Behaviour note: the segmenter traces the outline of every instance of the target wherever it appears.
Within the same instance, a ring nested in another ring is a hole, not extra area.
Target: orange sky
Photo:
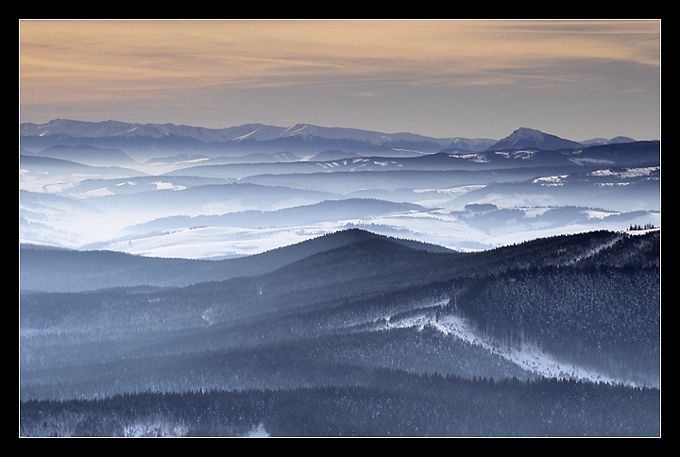
[[[170,122],[217,127],[249,122],[307,122],[392,131],[408,129],[427,135],[447,128],[422,118],[427,112],[448,113],[445,103],[458,108],[449,120],[463,122],[465,110],[479,122],[489,117],[473,101],[505,109],[525,99],[541,113],[551,112],[539,100],[555,101],[580,96],[602,122],[609,105],[614,113],[626,106],[635,106],[648,117],[657,110],[657,119],[647,122],[646,130],[658,129],[660,48],[660,21],[482,21],[468,20],[326,21],[244,21],[102,21],[20,20],[20,108],[23,121],[45,121],[58,116],[85,120],[110,119],[145,122]],[[396,107],[423,102],[411,116],[396,117]],[[375,120],[384,112],[384,125]],[[527,123],[532,120],[525,105]],[[564,106],[575,114],[576,106]],[[467,135],[461,130],[449,135]],[[421,132],[429,124],[431,132]]]

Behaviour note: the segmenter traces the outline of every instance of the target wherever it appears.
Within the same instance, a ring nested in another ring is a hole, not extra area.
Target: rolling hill
[[[184,285],[182,276],[227,262],[153,260],[122,255],[122,262],[156,269],[177,284],[165,287],[128,287],[129,277],[109,269],[110,281],[119,287],[74,293],[24,292],[21,298],[21,336],[22,428],[38,433],[51,429],[32,415],[36,407],[48,414],[69,414],[97,397],[96,409],[62,423],[63,434],[125,434],[122,428],[107,432],[101,421],[150,427],[150,418],[141,409],[128,418],[134,403],[164,391],[159,419],[177,425],[181,413],[183,426],[197,431],[198,422],[184,406],[171,414],[167,408],[194,392],[233,393],[228,403],[246,401],[246,392],[273,392],[272,405],[303,391],[314,397],[325,389],[352,390],[343,397],[358,407],[376,411],[373,401],[359,398],[379,392],[396,402],[410,389],[417,389],[420,406],[431,396],[446,398],[442,417],[451,417],[451,405],[477,398],[486,405],[490,394],[514,395],[539,389],[546,400],[565,402],[564,428],[537,428],[529,414],[509,405],[498,406],[497,413],[516,414],[520,431],[493,423],[485,433],[473,416],[454,415],[456,424],[468,423],[468,431],[434,420],[418,408],[411,419],[422,428],[418,435],[459,434],[572,434],[598,419],[600,434],[635,435],[655,434],[653,413],[659,377],[659,231],[640,235],[606,232],[554,237],[478,253],[435,252],[427,246],[350,229],[249,259],[280,267],[270,271],[253,271],[250,275]],[[299,429],[287,432],[279,428],[276,414],[247,407],[257,422],[237,420],[210,433],[241,434],[261,422],[270,434],[307,434]],[[624,431],[618,411],[604,421],[595,412],[620,394],[629,400],[617,406],[629,424]],[[408,434],[411,429],[399,423],[377,427],[380,434]],[[61,253],[71,257],[101,258],[112,268],[111,253]],[[54,251],[42,249],[31,253],[54,261]],[[340,422],[323,433],[345,435]],[[576,397],[561,397],[578,385],[583,392]],[[453,394],[451,384],[476,392]],[[336,409],[317,401],[317,407],[337,415]],[[602,382],[596,401],[592,382]],[[641,408],[635,421],[629,423],[633,408]],[[359,426],[356,433],[368,435],[372,429]],[[75,280],[82,272],[69,270]],[[62,404],[54,413],[47,407]],[[544,384],[551,377],[557,384]]]

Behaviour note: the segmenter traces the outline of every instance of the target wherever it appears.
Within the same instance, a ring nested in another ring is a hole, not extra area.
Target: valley
[[[350,227],[363,227],[379,233],[436,244],[457,250],[486,249],[549,235],[599,229],[622,230],[633,224],[660,226],[660,144],[654,141],[589,145],[575,149],[543,150],[534,148],[494,150],[492,140],[418,138],[410,144],[405,137],[346,129],[317,128],[329,137],[310,137],[314,129],[294,129],[280,137],[238,136],[227,141],[207,143],[161,127],[99,123],[88,124],[58,120],[42,126],[24,125],[20,161],[20,242],[84,249],[106,249],[159,257],[222,258],[258,253]],[[319,161],[314,158],[324,152],[356,156]],[[114,136],[96,137],[99,132],[116,127]],[[329,208],[331,204],[347,203],[341,214]],[[143,130],[164,131],[156,136],[140,136]],[[518,129],[510,138],[527,135],[527,129]],[[88,154],[97,158],[80,162],[73,161]],[[295,154],[281,155],[284,146],[295,150]],[[213,139],[227,134],[218,130],[208,138]],[[244,151],[261,154],[256,162]],[[464,150],[462,146],[473,144],[480,149]],[[136,141],[148,143],[143,153]],[[410,156],[402,157],[407,146]],[[110,146],[126,146],[125,151]]]

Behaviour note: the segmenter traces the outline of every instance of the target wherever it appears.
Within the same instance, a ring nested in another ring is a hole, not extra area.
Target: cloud
[[[377,97],[380,95],[376,92],[370,91],[356,91],[358,92],[354,92],[351,94],[357,97],[364,97],[368,98]]]
[[[638,91],[658,92],[660,64],[660,21],[544,21],[484,20],[160,20],[68,21],[52,20],[20,20],[20,104],[35,111],[49,104],[54,113],[67,104],[62,117],[79,104],[104,112],[115,104],[149,112],[153,107],[198,107],[205,112],[218,112],[227,103],[239,102],[239,112],[262,110],[263,97],[279,97],[282,106],[294,98],[308,94],[295,111],[296,116],[318,104],[317,112],[322,112],[331,100],[342,102],[340,96],[312,99],[323,91],[346,95],[378,101],[418,92],[428,88],[440,95],[445,88],[451,91],[484,91],[483,98],[491,97],[493,89],[521,97],[522,91],[629,94]],[[254,106],[245,106],[255,93]],[[441,96],[436,103],[446,103]]]

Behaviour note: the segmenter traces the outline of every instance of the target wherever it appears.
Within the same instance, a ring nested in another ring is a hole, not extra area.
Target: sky
[[[19,20],[19,121],[41,123],[57,118],[91,121],[115,120],[144,123],[169,123],[220,128],[255,122],[287,127],[301,122],[330,127],[347,127],[386,132],[409,132],[436,137],[503,138],[519,127],[529,127],[576,141],[599,137],[629,136],[639,140],[660,138],[661,20],[162,20],[28,20]]]

